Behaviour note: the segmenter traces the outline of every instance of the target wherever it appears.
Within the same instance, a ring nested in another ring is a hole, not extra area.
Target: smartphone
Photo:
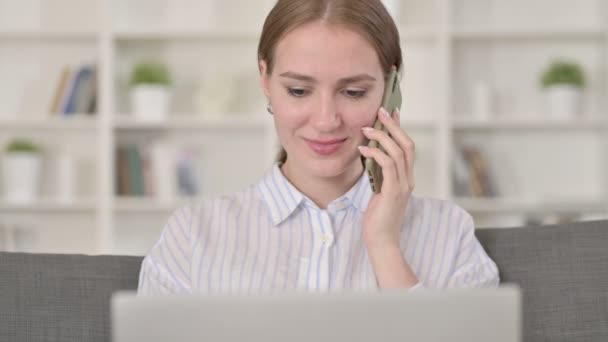
[[[389,74],[385,84],[384,97],[383,95],[382,107],[384,108],[391,114],[398,108],[400,109],[402,102],[402,97],[400,87],[400,71],[393,68]],[[365,159],[365,168],[368,175],[373,192],[379,193],[381,189],[383,180],[382,171],[380,166],[373,158],[367,157]],[[373,127],[376,129],[387,132],[386,128],[377,117]],[[385,152],[381,145],[375,140],[370,140],[367,147],[374,148],[378,148],[382,151]]]

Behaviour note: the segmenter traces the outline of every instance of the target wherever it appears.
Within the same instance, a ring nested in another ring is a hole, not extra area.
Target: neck
[[[340,174],[330,177],[317,177],[309,174],[298,167],[290,163],[288,159],[281,167],[284,176],[301,192],[314,202],[319,208],[324,209],[333,201],[346,193],[359,179],[363,171],[363,167],[359,159],[355,160],[355,165],[348,167]]]

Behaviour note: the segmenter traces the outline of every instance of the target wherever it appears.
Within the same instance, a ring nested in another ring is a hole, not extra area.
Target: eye
[[[287,88],[287,92],[292,96],[297,97],[302,97],[306,95],[307,93],[308,92],[304,89],[300,88]]]
[[[364,97],[366,95],[367,91],[365,90],[345,90],[344,93],[347,97],[355,99],[359,99]]]

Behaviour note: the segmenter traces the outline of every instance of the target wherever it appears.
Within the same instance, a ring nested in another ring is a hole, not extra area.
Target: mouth
[[[317,140],[304,139],[308,146],[317,154],[323,156],[327,156],[336,153],[344,143],[347,139],[318,140]]]

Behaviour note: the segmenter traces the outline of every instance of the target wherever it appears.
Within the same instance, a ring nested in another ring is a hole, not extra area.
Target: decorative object
[[[206,77],[202,77],[194,99],[196,109],[199,114],[215,116],[216,115],[222,115],[233,112],[234,108],[235,94],[238,90],[237,75],[225,72],[217,72]]]
[[[41,150],[39,146],[27,140],[20,139],[16,139],[8,144],[2,165],[3,177],[3,187],[5,191],[5,198],[7,202],[15,204],[29,204],[35,201],[39,195],[39,189],[41,165]]]
[[[557,120],[567,120],[574,119],[581,111],[581,99],[582,89],[585,85],[585,76],[582,68],[578,63],[562,60],[555,60],[544,72],[541,79],[545,101],[546,108],[549,118]]]
[[[147,122],[152,121],[161,121],[166,120],[171,101],[171,81],[168,69],[162,62],[140,62],[134,68],[131,75],[131,85],[130,98],[133,113],[137,119]]]

